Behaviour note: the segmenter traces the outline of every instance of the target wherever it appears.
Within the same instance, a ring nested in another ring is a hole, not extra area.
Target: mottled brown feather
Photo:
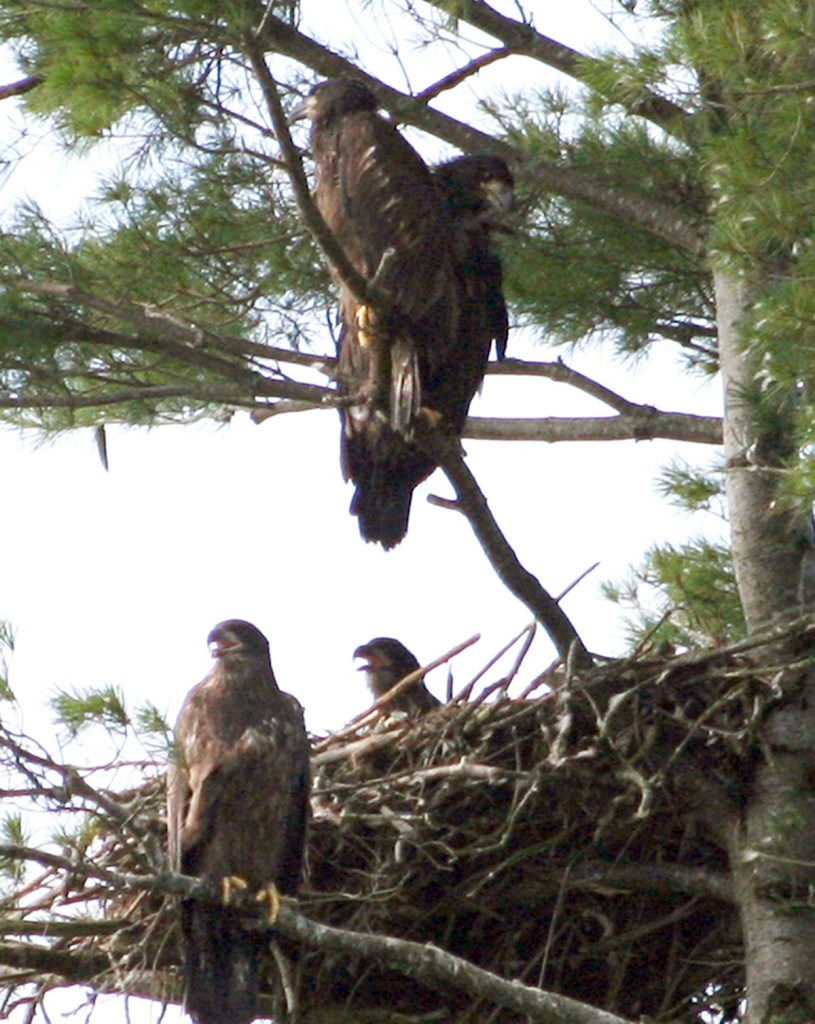
[[[500,285],[500,262],[487,245],[487,228],[462,219],[457,193],[452,199],[444,190],[448,177],[434,177],[416,151],[377,110],[377,100],[364,84],[349,79],[323,82],[312,90],[301,111],[312,120],[311,143],[316,172],[315,202],[355,268],[387,299],[388,311],[362,309],[357,298],[339,277],[341,324],[338,367],[339,391],[359,400],[342,411],[341,463],[344,477],[356,486],[350,509],[358,518],[362,537],[391,549],[406,535],[413,489],[435,470],[435,463],[413,441],[413,428],[422,408],[431,412],[433,421],[449,433],[460,436],[471,399],[481,383],[491,342],[503,331],[495,317],[506,312]]]
[[[309,749],[300,704],[279,690],[270,663],[267,639],[251,623],[234,619],[216,626],[208,637],[217,662],[206,678],[189,692],[176,723],[177,760],[168,777],[169,852],[175,868],[218,884],[226,877],[240,877],[256,892],[273,882],[281,893],[294,896],[300,879],[307,818],[309,783]],[[186,941],[185,1008],[199,1024],[245,1024],[256,1016],[260,959],[267,940],[246,930],[234,910],[185,900],[182,906],[182,927]]]

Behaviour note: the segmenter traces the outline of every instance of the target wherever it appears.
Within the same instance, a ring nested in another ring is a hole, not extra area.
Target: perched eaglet
[[[500,264],[491,247],[481,192],[464,200],[461,189],[482,187],[480,180],[462,184],[467,175],[432,173],[393,125],[378,114],[376,97],[357,80],[325,81],[313,89],[298,113],[312,120],[312,150],[316,171],[315,203],[351,262],[385,300],[385,310],[362,304],[341,280],[338,380],[341,393],[358,399],[342,411],[341,459],[344,476],[356,485],[351,507],[364,538],[391,549],[405,537],[413,489],[435,469],[435,463],[413,442],[413,431],[421,409],[445,431],[460,436],[472,396],[481,383],[491,338],[504,345],[507,326],[497,322],[506,312],[501,291]]]
[[[432,173],[454,228],[453,240],[455,265],[462,296],[460,303],[462,311],[459,326],[462,353],[471,352],[473,359],[470,380],[477,380],[473,393],[480,383],[491,344],[495,343],[498,359],[505,357],[509,326],[509,319],[503,292],[503,273],[501,261],[491,238],[495,232],[507,232],[501,221],[514,207],[514,179],[506,162],[497,156],[477,154],[458,157],[434,167]]]
[[[244,1024],[256,1018],[260,970],[269,937],[245,929],[237,912],[228,905],[229,888],[248,888],[269,903],[270,921],[277,912],[277,893],[295,896],[301,875],[309,791],[309,749],[300,704],[278,688],[271,666],[267,638],[253,625],[238,619],[218,624],[207,637],[216,664],[206,678],[188,693],[176,723],[177,760],[168,777],[168,824],[170,857],[175,869],[220,885],[225,905],[217,906],[191,900],[182,901],[181,921],[185,944],[185,1009],[197,1024]]]
[[[355,649],[354,657],[365,661],[358,670],[366,672],[368,685],[374,697],[378,699],[390,690],[405,677],[420,668],[420,664],[413,654],[397,639],[386,637],[378,637]],[[442,704],[426,687],[422,677],[401,693],[387,706],[391,709],[405,712],[413,716],[427,713]]]

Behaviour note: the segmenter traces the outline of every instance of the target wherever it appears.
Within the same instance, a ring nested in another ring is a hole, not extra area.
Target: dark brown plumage
[[[496,231],[506,231],[501,221],[514,207],[514,179],[508,166],[502,158],[492,155],[477,154],[461,156],[436,166],[432,174],[454,227],[454,250],[457,275],[464,297],[460,304],[463,311],[459,328],[463,349],[472,351],[486,360],[490,345],[494,342],[499,360],[505,357],[509,326],[508,312],[503,292],[503,271],[500,257],[491,238]],[[470,375],[480,380],[485,368],[478,366]]]
[[[499,262],[490,247],[479,195],[476,212],[460,199],[466,173],[433,174],[393,125],[378,114],[376,97],[360,82],[343,80],[324,82],[314,88],[300,111],[312,119],[312,149],[316,170],[315,200],[326,221],[356,269],[388,300],[386,312],[363,306],[340,280],[339,391],[359,400],[342,410],[342,474],[356,486],[351,508],[364,538],[392,549],[406,534],[413,489],[435,469],[435,463],[412,440],[419,410],[427,410],[442,430],[460,436],[471,398],[481,383],[491,337],[498,337],[496,285],[504,315]]]
[[[413,654],[397,639],[386,637],[378,637],[355,649],[354,658],[365,659],[359,670],[366,672],[368,685],[373,695],[377,699],[389,691],[406,676],[420,668],[420,664]],[[426,688],[422,677],[393,699],[387,708],[408,713],[413,716],[423,714],[437,707],[442,703]]]
[[[268,642],[258,628],[240,619],[217,624],[207,639],[217,663],[205,679],[188,693],[175,727],[178,756],[168,778],[168,822],[170,857],[176,870],[221,884],[224,879],[241,878],[253,892],[274,884],[281,894],[295,895],[301,874],[309,792],[309,749],[300,704],[279,690],[271,667]],[[185,940],[185,1009],[198,1024],[244,1024],[256,1018],[260,964],[269,939],[245,929],[237,913],[228,906],[215,906],[189,900],[182,902],[182,928]]]

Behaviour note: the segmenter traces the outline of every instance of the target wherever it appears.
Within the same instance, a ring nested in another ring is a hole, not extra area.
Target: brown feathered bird
[[[378,699],[389,691],[406,676],[420,668],[420,664],[414,655],[398,640],[388,637],[377,637],[355,649],[354,657],[365,661],[358,670],[366,672],[368,685],[374,697]],[[390,709],[405,712],[412,716],[423,714],[437,707],[442,703],[426,688],[422,677],[393,699],[388,706]]]
[[[425,163],[393,125],[378,114],[376,97],[361,83],[351,79],[322,82],[312,91],[300,111],[312,120],[311,143],[316,172],[315,202],[352,264],[387,300],[389,311],[373,313],[340,281],[340,330],[338,380],[341,393],[360,400],[342,411],[341,461],[344,477],[356,486],[351,506],[364,538],[393,548],[406,534],[413,489],[435,466],[410,440],[420,406],[428,404],[427,384],[444,373],[456,337],[458,297],[446,210]]]
[[[175,869],[223,885],[244,885],[274,902],[275,892],[294,896],[301,876],[309,791],[309,750],[300,703],[279,689],[272,670],[267,639],[252,623],[231,619],[216,626],[207,637],[216,664],[206,678],[188,693],[175,726],[178,758],[168,778],[168,821],[170,856]],[[182,902],[181,921],[185,944],[185,1009],[197,1024],[246,1024],[257,1016],[260,964],[269,939],[245,929],[235,909],[188,900]]]
[[[429,421],[455,436],[461,433],[471,398],[481,384],[491,339],[505,328],[493,329],[496,313],[484,305],[501,300],[500,263],[489,248],[482,214],[460,200],[465,181],[481,189],[480,174],[433,174],[391,123],[379,115],[375,95],[358,80],[332,80],[317,85],[297,113],[312,120],[311,146],[316,170],[315,202],[351,262],[388,302],[385,312],[363,305],[340,279],[339,391],[358,400],[342,410],[341,460],[344,477],[356,486],[350,512],[357,516],[362,537],[391,549],[406,536],[413,489],[435,470],[435,462],[413,442],[413,429],[421,409],[429,412]],[[484,202],[480,191],[474,205]]]
[[[497,232],[508,233],[502,221],[515,205],[514,178],[506,161],[494,155],[475,154],[457,157],[433,168],[432,174],[454,228],[453,241],[456,271],[461,291],[459,331],[462,343],[459,350],[471,353],[474,360],[473,368],[467,375],[470,380],[481,381],[491,345],[495,343],[497,358],[505,357],[509,328],[509,318],[503,290],[503,267],[492,237]]]

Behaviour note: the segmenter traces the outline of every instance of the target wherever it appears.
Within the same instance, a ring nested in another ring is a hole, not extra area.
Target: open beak
[[[212,641],[209,646],[212,658],[218,658],[228,651],[233,649],[238,646],[237,642],[221,641]]]
[[[365,646],[361,646],[356,649],[353,656],[355,660],[358,659],[362,660],[363,664],[357,666],[357,671],[368,671],[377,667],[377,662],[374,656],[369,652]]]

